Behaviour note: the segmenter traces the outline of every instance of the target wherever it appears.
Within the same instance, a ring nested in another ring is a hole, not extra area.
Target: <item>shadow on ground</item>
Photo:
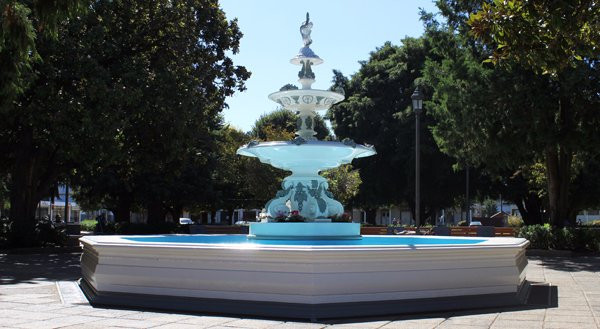
[[[530,259],[540,259],[542,262],[544,267],[546,267],[550,269],[568,272],[579,272],[583,271],[596,272],[600,272],[600,258],[595,255],[588,255],[586,254],[584,255],[568,257],[530,257]]]
[[[23,254],[0,254],[0,285],[24,283],[32,283],[35,281],[72,281],[76,280],[81,276],[80,265],[81,252],[73,253],[57,253]]]

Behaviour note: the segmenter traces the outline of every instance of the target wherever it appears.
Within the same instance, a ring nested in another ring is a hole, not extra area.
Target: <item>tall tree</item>
[[[183,201],[188,202],[192,183],[198,197],[202,197],[203,185],[210,180],[210,150],[214,148],[213,131],[220,127],[219,111],[223,110],[225,97],[244,87],[242,82],[250,75],[245,69],[234,65],[225,52],[236,52],[241,34],[235,21],[227,21],[217,2],[196,0],[175,3],[166,0],[156,2],[134,1],[96,1],[88,9],[86,14],[70,20],[60,28],[57,41],[41,37],[36,42],[37,51],[45,61],[35,62],[36,75],[32,76],[29,89],[14,101],[10,109],[1,112],[1,144],[7,167],[11,168],[11,219],[13,223],[13,244],[31,245],[35,206],[58,178],[65,177],[82,186],[83,195],[94,195],[97,200],[114,199],[119,214],[128,214],[133,202],[156,205],[159,213],[169,210],[175,214]]]
[[[85,187],[95,187],[98,176],[114,176],[107,182],[115,182],[109,189],[120,213],[127,217],[133,201],[148,208],[149,222],[162,221],[166,212],[171,212],[175,217],[186,203],[208,196],[201,191],[210,191],[211,168],[215,163],[212,155],[215,149],[214,134],[220,127],[221,118],[218,113],[225,107],[224,99],[235,91],[244,89],[244,82],[250,75],[244,68],[234,65],[226,51],[237,52],[241,35],[236,20],[228,21],[215,0],[194,0],[179,2],[165,0],[152,2],[142,1],[100,1],[94,4],[79,29],[73,30],[85,41],[82,51],[92,57],[106,72],[106,87],[112,95],[111,119],[115,124],[112,134],[112,142],[107,145],[103,165],[86,171],[80,184]]]
[[[508,167],[530,166],[539,162],[544,164],[547,187],[548,204],[552,222],[556,225],[573,224],[578,209],[576,196],[582,192],[572,183],[578,174],[574,170],[574,159],[584,154],[594,154],[598,140],[598,118],[594,109],[598,107],[598,61],[600,54],[593,45],[598,35],[597,30],[587,28],[596,24],[598,15],[591,17],[588,12],[598,12],[597,4],[583,1],[572,2],[530,1],[526,2],[510,1],[479,2],[469,8],[452,6],[453,1],[444,1],[452,9],[463,12],[448,17],[466,17],[465,12],[472,13],[468,22],[479,40],[472,40],[466,34],[456,49],[446,51],[445,58],[427,68],[435,90],[432,104],[441,123],[437,128],[436,135],[442,147],[451,153],[467,153],[473,161],[483,160],[486,164]],[[486,57],[499,64],[494,67],[481,63]],[[568,11],[581,11],[573,21],[567,18],[576,14]],[[564,43],[556,41],[566,39],[573,39]],[[464,27],[466,22],[456,24]]]
[[[401,204],[406,202],[414,208],[414,165],[415,143],[414,114],[411,107],[411,95],[415,88],[415,80],[420,79],[425,59],[429,55],[430,47],[429,42],[424,39],[405,38],[401,47],[387,43],[372,53],[368,61],[361,62],[361,69],[349,79],[334,71],[334,88],[344,88],[347,99],[332,107],[328,115],[331,119],[335,134],[341,138],[349,137],[361,143],[375,144],[378,154],[372,157],[355,160],[355,166],[359,168],[362,182],[356,202],[367,209],[393,204]],[[463,191],[462,177],[452,170],[453,159],[440,152],[428,128],[421,132],[422,172],[422,206],[427,216],[433,218],[437,209],[454,204],[453,196]],[[434,121],[426,107],[422,118],[424,128],[433,125]]]

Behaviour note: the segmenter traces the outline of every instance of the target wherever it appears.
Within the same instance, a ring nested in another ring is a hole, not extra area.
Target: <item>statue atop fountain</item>
[[[315,81],[315,75],[312,70],[312,66],[322,64],[323,60],[313,52],[310,46],[312,42],[310,35],[313,24],[307,12],[306,21],[302,23],[300,30],[304,46],[290,62],[301,67],[298,77],[302,88],[283,90],[270,94],[269,98],[283,107],[298,114],[296,137],[290,141],[252,142],[238,149],[237,154],[258,158],[262,162],[293,173],[282,181],[282,189],[265,206],[268,222],[284,220],[293,214],[308,223],[331,223],[331,219],[342,216],[344,211],[343,205],[335,199],[328,189],[327,180],[319,175],[320,171],[333,168],[349,163],[355,158],[371,156],[376,153],[372,146],[360,145],[350,140],[338,141],[320,141],[315,138],[314,123],[316,111],[325,110],[344,99],[344,95],[334,91],[312,89],[312,85]],[[258,223],[251,225],[251,232],[267,227]],[[277,236],[281,236],[281,225],[277,225]],[[338,233],[323,232],[329,237]],[[337,226],[335,230],[340,231],[341,226]],[[318,226],[321,231],[326,226]],[[305,231],[308,226],[302,226]]]
[[[311,45],[312,41],[312,40],[310,36],[313,24],[310,22],[309,17],[309,13],[307,12],[306,16],[306,20],[300,27],[300,31],[303,41],[305,47],[309,47]]]

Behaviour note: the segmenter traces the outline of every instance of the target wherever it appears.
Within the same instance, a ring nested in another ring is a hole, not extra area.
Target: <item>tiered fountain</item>
[[[284,90],[270,94],[269,98],[285,108],[298,114],[296,136],[292,141],[252,142],[238,149],[237,153],[245,156],[256,157],[262,162],[280,169],[291,171],[292,175],[285,178],[282,184],[282,188],[275,197],[266,204],[267,222],[250,224],[250,236],[260,238],[286,238],[305,237],[356,238],[360,237],[360,223],[331,223],[332,218],[341,217],[344,211],[342,204],[334,199],[328,188],[327,180],[319,175],[320,171],[337,167],[349,163],[355,158],[366,157],[376,153],[372,146],[360,145],[347,139],[342,142],[336,141],[320,141],[315,138],[314,119],[318,110],[325,110],[345,98],[341,93],[310,88],[316,79],[311,66],[323,63],[322,59],[309,48],[312,42],[310,35],[312,26],[307,12],[306,22],[299,27],[304,45],[290,63],[302,66],[298,76],[302,88]],[[302,223],[271,223],[273,219],[286,217],[294,212],[306,220]]]
[[[146,307],[184,311],[229,313],[313,319],[339,317],[349,317],[502,306],[519,304],[527,297],[528,289],[525,278],[527,240],[518,238],[496,238],[413,236],[359,236],[359,224],[331,222],[330,218],[341,215],[344,207],[328,193],[326,180],[318,175],[319,170],[334,168],[355,158],[375,154],[373,148],[349,142],[316,141],[313,126],[315,111],[325,109],[344,98],[340,93],[310,89],[314,79],[311,66],[323,62],[309,47],[311,22],[307,18],[300,28],[305,45],[291,62],[301,65],[300,78],[302,89],[285,90],[271,94],[270,98],[285,107],[299,113],[297,137],[292,141],[254,142],[238,149],[239,154],[258,157],[261,161],[293,173],[283,181],[283,188],[266,206],[269,217],[275,218],[296,212],[306,220],[302,223],[264,222],[252,224],[250,235],[87,236],[81,239],[83,246],[81,287],[92,304],[124,307]]]

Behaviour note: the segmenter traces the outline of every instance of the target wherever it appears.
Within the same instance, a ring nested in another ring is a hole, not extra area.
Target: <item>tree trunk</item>
[[[367,223],[374,225],[376,225],[376,209],[370,208],[366,210],[366,219]]]
[[[517,206],[522,217],[524,225],[530,225],[543,224],[544,220],[542,214],[541,200],[537,194],[533,193],[528,194],[520,197],[516,200],[512,200]]]
[[[55,180],[56,166],[54,162],[56,153],[56,149],[52,152],[36,149],[33,146],[33,134],[31,129],[24,128],[19,137],[19,144],[16,148],[14,165],[11,171],[10,192],[10,218],[12,225],[9,241],[12,246],[26,247],[35,245],[35,228],[36,222],[35,215],[35,211],[39,202],[45,194],[49,191],[50,187]],[[47,160],[40,164],[42,159]]]
[[[572,154],[563,148],[559,149],[550,146],[546,151],[546,166],[548,189],[550,220],[552,224],[561,227],[565,225],[574,224],[569,222],[569,194],[571,167]]]
[[[166,213],[164,208],[161,202],[157,201],[153,201],[148,204],[148,223],[150,224],[161,223],[165,221],[165,217]]]
[[[115,212],[115,220],[119,222],[131,222],[131,208],[132,202],[131,193],[123,192],[119,194],[117,202],[117,206]]]

